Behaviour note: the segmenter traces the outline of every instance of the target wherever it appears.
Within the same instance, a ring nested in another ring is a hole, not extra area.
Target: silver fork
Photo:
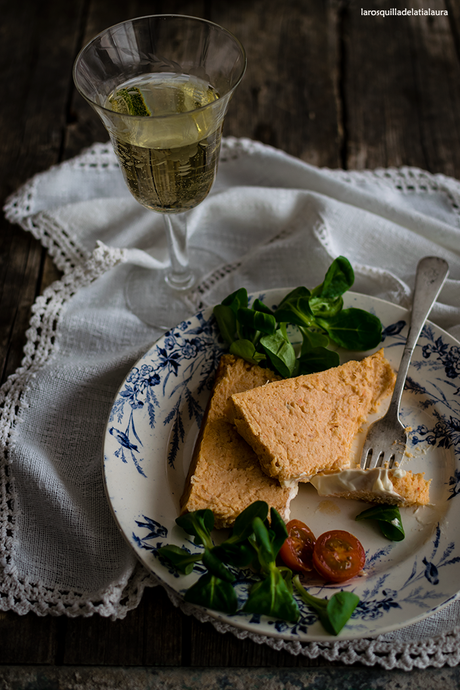
[[[362,469],[370,469],[384,466],[391,468],[402,459],[407,443],[407,432],[399,417],[401,398],[413,352],[423,327],[445,281],[449,271],[448,263],[439,257],[426,257],[419,261],[417,268],[410,326],[399,368],[393,393],[387,413],[383,417],[372,424],[369,428],[362,452],[360,464]]]

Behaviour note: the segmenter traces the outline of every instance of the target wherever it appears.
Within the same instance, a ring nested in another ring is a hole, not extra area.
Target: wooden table
[[[128,18],[162,12],[194,15],[207,18],[230,29],[240,38],[248,53],[248,71],[231,104],[224,134],[256,139],[279,148],[314,165],[358,169],[407,165],[460,178],[460,5],[457,0],[369,0],[230,0],[0,0],[1,200],[36,173],[73,156],[95,141],[107,141],[107,135],[95,114],[76,93],[70,72],[78,50],[103,28]],[[33,674],[38,687],[48,688],[43,675],[93,667],[127,667],[140,673],[153,668],[179,680],[181,669],[200,671],[203,686],[213,681],[208,669],[238,669],[252,679],[246,687],[258,687],[255,678],[267,678],[268,671],[281,682],[315,682],[314,688],[383,687],[383,681],[398,679],[399,687],[418,687],[416,670],[409,674],[330,664],[320,657],[314,661],[222,634],[173,608],[161,587],[147,591],[139,607],[117,623],[99,617],[83,618],[19,616],[10,612],[0,613],[0,679],[18,669]],[[42,246],[32,236],[1,218],[0,358],[3,381],[20,365],[31,305],[42,289],[59,275]],[[362,10],[389,8],[446,9],[449,16],[368,16]],[[457,669],[431,669],[422,676],[437,683],[439,679],[458,688]]]

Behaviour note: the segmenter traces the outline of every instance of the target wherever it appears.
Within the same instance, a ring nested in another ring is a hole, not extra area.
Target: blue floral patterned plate
[[[328,529],[346,529],[358,537],[366,550],[367,562],[363,576],[350,581],[345,587],[359,594],[360,603],[340,635],[342,639],[368,637],[400,628],[429,616],[455,598],[460,587],[460,498],[460,390],[460,343],[428,321],[415,351],[401,407],[402,420],[411,428],[409,446],[410,456],[405,466],[432,479],[430,495],[432,504],[421,509],[401,509],[406,536],[403,542],[389,542],[368,522],[355,522],[355,516],[368,506],[354,501],[320,499],[311,485],[301,484],[298,495],[291,505],[291,516],[305,521],[317,536]],[[195,441],[212,385],[214,372],[223,350],[210,309],[206,310],[166,333],[134,366],[117,394],[106,429],[104,451],[104,473],[107,496],[120,529],[140,560],[165,586],[181,595],[200,575],[200,565],[189,576],[179,576],[159,559],[156,549],[169,542],[194,551],[198,549],[175,524],[185,480]],[[300,602],[301,618],[295,625],[271,618],[240,613],[230,616],[208,611],[209,615],[230,625],[259,634],[301,641],[330,640],[313,612]],[[344,304],[365,309],[378,315],[384,326],[382,343],[386,356],[397,370],[407,331],[407,310],[375,298],[348,292]],[[244,600],[251,581],[250,572],[241,572],[235,586],[240,600]],[[273,308],[288,290],[270,290],[258,296]],[[332,593],[335,587],[318,585],[311,589],[312,593],[324,597]],[[362,353],[346,353],[342,360],[363,357]],[[358,459],[361,434],[354,450]]]

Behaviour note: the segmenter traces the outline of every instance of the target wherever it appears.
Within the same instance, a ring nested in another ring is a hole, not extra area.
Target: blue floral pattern
[[[108,496],[120,528],[141,560],[162,582],[181,593],[204,571],[198,562],[190,576],[180,576],[157,556],[158,547],[171,542],[195,553],[198,548],[175,525],[179,497],[185,482],[184,463],[188,461],[189,436],[198,433],[216,368],[225,346],[218,335],[211,309],[184,322],[164,335],[132,368],[114,402],[106,432],[104,470]],[[450,336],[428,322],[416,347],[403,399],[401,414],[410,431],[409,449],[415,471],[425,470],[432,479],[432,492],[436,499],[435,511],[425,508],[426,525],[410,512],[403,513],[407,540],[398,543],[388,542],[369,526],[352,521],[348,529],[362,540],[367,554],[365,575],[343,586],[356,591],[361,601],[340,637],[365,637],[404,626],[446,605],[458,593],[460,578],[460,543],[456,538],[455,525],[460,521],[460,501],[455,500],[460,491],[460,344]],[[316,614],[300,601],[301,618],[296,625],[239,612],[231,617],[209,612],[229,623],[258,633],[302,641],[329,639],[318,622]],[[407,338],[407,312],[400,308],[374,298],[348,293],[344,304],[376,312],[383,322],[382,345],[396,370]],[[329,518],[310,506],[315,499],[300,492],[292,507],[292,516],[318,523],[310,525],[317,534]],[[245,600],[253,576],[249,570],[237,572],[235,587],[239,601]],[[258,296],[271,306],[278,304],[287,291],[273,290]],[[319,596],[329,596],[337,587],[316,585],[310,590]],[[339,515],[340,528],[346,529],[344,521]],[[354,515],[363,510],[360,504]]]
[[[447,343],[444,335],[428,323],[423,328],[418,346],[421,350],[422,359],[414,357],[412,365],[417,372],[427,369],[435,376],[424,377],[422,382],[408,375],[404,389],[421,398],[419,405],[422,410],[431,409],[432,425],[421,424],[411,431],[410,440],[413,447],[422,444],[448,449],[454,446],[458,454],[460,450],[460,345]],[[383,328],[382,341],[390,337],[392,341],[389,346],[404,345],[405,337],[402,333],[406,325],[405,319]],[[448,480],[450,495],[450,499],[459,493],[459,471],[456,467],[453,476]],[[438,373],[441,377],[438,383]]]
[[[195,419],[198,427],[201,423],[204,411],[197,399],[196,394],[212,385],[213,374],[222,351],[222,345],[213,319],[205,320],[202,315],[198,315],[196,324],[186,320],[170,331],[165,336],[146,356],[156,364],[141,362],[131,370],[112,408],[109,421],[115,425],[109,427],[109,433],[117,439],[120,448],[113,454],[125,463],[131,459],[138,473],[146,477],[142,464],[143,444],[136,430],[133,412],[142,408],[146,410],[150,427],[154,430],[157,424],[172,425],[172,438],[168,454],[168,462],[173,468],[179,445],[184,439],[184,426],[183,415],[187,414],[189,419]],[[172,398],[176,392],[178,386],[182,389],[173,406],[164,413],[164,406],[160,406],[159,399]],[[170,393],[166,394],[166,388],[171,379],[178,379]],[[190,389],[190,383],[198,371],[200,377],[198,383],[194,382],[194,389]],[[126,416],[126,407],[129,411],[127,422],[123,428],[116,428]]]
[[[440,556],[439,551],[441,531],[438,524],[432,543],[432,548],[429,554],[415,559],[410,575],[397,590],[388,588],[385,584],[391,573],[377,577],[373,583],[372,587],[366,588],[360,593],[360,601],[348,625],[348,630],[359,630],[363,622],[369,621],[376,622],[393,609],[400,609],[408,603],[424,611],[431,600],[438,601],[440,593],[434,589],[440,582],[440,569],[460,564],[460,556],[452,556],[456,546],[451,542]],[[161,559],[157,552],[160,547],[168,543],[168,530],[153,519],[144,516],[142,520],[136,521],[138,528],[148,530],[147,534],[133,533],[133,538],[140,548],[150,551],[160,561],[162,566],[174,577],[179,577],[177,571],[166,561]],[[299,621],[293,625],[281,620],[274,620],[269,623],[279,632],[288,632],[292,635],[308,634],[308,629],[318,621],[318,615],[296,596],[301,616]],[[248,592],[255,579],[250,570],[233,570],[236,577],[235,588],[240,606],[246,600]],[[380,560],[388,554],[392,547],[387,546],[372,554],[366,553],[366,565],[364,573],[371,574]],[[303,584],[317,596],[330,597],[340,586],[311,587],[307,581]],[[199,561],[193,569],[197,577],[206,571]],[[251,625],[260,623],[261,616],[251,615]],[[449,601],[449,592],[440,595]],[[190,548],[184,543],[183,548],[190,552]],[[235,616],[243,616],[240,611]],[[426,581],[430,586],[427,592]],[[200,550],[195,547],[194,552]]]

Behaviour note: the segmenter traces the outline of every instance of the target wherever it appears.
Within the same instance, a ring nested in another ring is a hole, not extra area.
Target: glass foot
[[[162,330],[167,330],[177,325],[193,315],[194,311],[186,301],[186,296],[200,281],[204,276],[219,265],[222,261],[218,256],[207,250],[190,248],[189,253],[190,264],[193,272],[193,282],[180,289],[171,286],[166,279],[167,271],[157,271],[140,267],[134,267],[128,275],[125,286],[125,298],[129,309],[145,323]]]

